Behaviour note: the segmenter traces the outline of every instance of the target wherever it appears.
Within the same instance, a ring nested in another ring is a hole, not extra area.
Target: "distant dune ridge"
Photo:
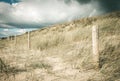
[[[28,51],[28,34],[26,33],[22,35],[18,36],[17,35],[16,42],[14,39],[10,41],[6,39],[0,40],[0,81],[14,80],[15,81],[120,81],[120,28],[120,11],[116,12],[115,12],[100,16],[98,16],[76,20],[72,21],[73,22],[68,22],[61,24],[57,24],[50,27],[46,27],[35,31],[30,32],[30,48]],[[92,26],[95,26],[93,25],[98,26],[99,30],[99,70],[96,70],[94,65],[93,63],[93,59],[94,57],[92,53]]]

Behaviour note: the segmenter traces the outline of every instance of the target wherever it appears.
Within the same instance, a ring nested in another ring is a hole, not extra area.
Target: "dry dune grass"
[[[89,18],[85,18],[80,20],[76,20],[72,22],[53,26],[51,27],[41,29],[30,33],[31,38],[31,50],[27,50],[27,33],[23,35],[19,36],[17,36],[17,43],[15,46],[14,41],[14,40],[6,42],[6,41],[0,41],[0,43],[2,42],[3,44],[9,46],[4,49],[1,49],[0,55],[3,61],[5,61],[5,64],[15,68],[15,72],[17,68],[17,70],[13,79],[13,74],[7,74],[12,76],[5,80],[12,81],[118,81],[120,80],[119,75],[120,77],[120,50],[119,52],[120,46],[120,20],[118,14],[118,12],[109,15],[98,17]],[[93,64],[92,47],[91,27],[94,25],[98,25],[99,27],[99,41],[100,59],[99,64],[100,62],[100,68],[99,70],[95,70]],[[0,81],[4,81],[3,78],[2,79],[0,75]]]

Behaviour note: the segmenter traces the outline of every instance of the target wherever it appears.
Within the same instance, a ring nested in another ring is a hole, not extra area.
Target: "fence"
[[[100,59],[100,54],[101,50],[103,50],[106,46],[105,47],[106,43],[117,44],[117,40],[119,44],[120,40],[120,38],[119,34],[120,36],[119,32],[114,31],[110,30],[112,31],[104,31],[96,25],[95,25],[91,28],[92,30],[91,34],[92,36],[92,50],[93,54],[92,52],[94,58],[93,59],[94,63],[96,67],[96,68],[100,67],[100,63],[99,65],[100,61],[99,63]],[[31,45],[32,41],[31,40],[31,32],[28,32],[27,35],[27,40],[26,38],[27,42],[27,46],[28,50],[30,50],[32,46]],[[17,44],[17,39],[16,35],[14,39],[15,45]],[[108,37],[104,38],[104,35],[108,35]],[[116,36],[116,32],[118,35],[119,36]]]

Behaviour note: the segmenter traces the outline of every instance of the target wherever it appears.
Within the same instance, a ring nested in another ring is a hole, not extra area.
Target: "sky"
[[[120,11],[120,0],[0,0],[0,37],[13,35],[15,34],[19,34],[23,33],[27,31],[35,30],[35,29],[47,26],[58,23],[67,22],[77,19],[83,18],[86,17],[90,17],[98,15],[100,15],[111,12],[116,11]]]

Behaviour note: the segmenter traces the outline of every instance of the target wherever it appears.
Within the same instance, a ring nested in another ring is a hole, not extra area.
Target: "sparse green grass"
[[[34,69],[38,69],[36,68],[43,69],[50,69],[51,67],[52,66],[48,64],[41,61],[42,62],[39,62],[31,63],[29,67],[32,67]]]

